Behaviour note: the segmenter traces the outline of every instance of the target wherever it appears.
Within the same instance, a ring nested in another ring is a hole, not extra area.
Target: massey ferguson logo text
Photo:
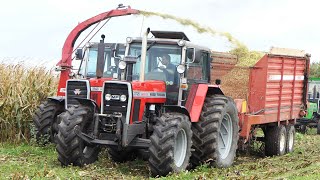
[[[75,95],[80,95],[81,92],[80,89],[75,89],[74,92]]]
[[[120,100],[120,95],[111,95],[111,99],[116,100]]]

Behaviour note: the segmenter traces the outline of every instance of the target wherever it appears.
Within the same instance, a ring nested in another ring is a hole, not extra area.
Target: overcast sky
[[[65,40],[69,33],[78,23],[103,12],[116,8],[120,2],[135,9],[165,13],[193,20],[201,24],[223,32],[228,32],[252,50],[269,51],[270,46],[300,49],[312,54],[312,61],[320,61],[320,24],[318,19],[320,16],[319,1],[313,0],[224,0],[129,0],[125,1],[111,0],[106,1],[100,0],[56,0],[52,1],[46,0],[11,0],[2,2],[0,8],[0,20],[1,24],[0,37],[0,60],[12,59],[29,61],[26,63],[53,65],[61,58],[61,50]],[[127,36],[140,36],[141,29],[149,27],[154,30],[161,30],[184,31],[191,41],[219,51],[228,51],[232,46],[224,38],[212,36],[208,34],[199,34],[192,28],[183,26],[171,20],[154,17],[144,19],[139,16],[113,18],[98,34],[97,41],[102,33],[106,35],[106,41],[123,42]]]

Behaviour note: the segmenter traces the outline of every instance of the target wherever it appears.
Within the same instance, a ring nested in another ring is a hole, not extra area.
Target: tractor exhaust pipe
[[[103,39],[101,39],[99,44],[98,45],[97,63],[96,70],[96,77],[99,78],[103,77],[105,62],[104,52],[105,48],[104,39],[105,39],[105,35],[102,34],[101,37]]]
[[[140,75],[140,79],[139,79],[142,83],[145,79],[145,69],[146,59],[147,47],[148,35],[150,31],[150,28],[147,28],[147,31],[143,34],[142,41],[141,54],[141,58]]]

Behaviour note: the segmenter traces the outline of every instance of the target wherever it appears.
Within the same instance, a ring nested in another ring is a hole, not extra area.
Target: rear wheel
[[[280,155],[284,155],[286,151],[286,142],[287,142],[286,138],[287,136],[286,129],[283,125],[279,125],[281,126],[268,127],[266,132],[265,139],[265,153],[267,156]]]
[[[305,134],[307,130],[307,126],[305,124],[301,124],[303,125],[300,125],[300,132],[303,134]]]
[[[54,142],[54,140],[58,130],[58,124],[59,124],[57,116],[61,113],[62,113],[64,109],[63,104],[51,100],[47,100],[40,104],[34,115],[33,120],[35,126],[35,130],[36,140],[38,144],[45,144],[49,142]]]
[[[205,101],[200,118],[200,121],[192,124],[193,136],[193,149],[196,150],[192,153],[191,160],[192,166],[196,166],[206,162],[213,166],[220,167],[227,167],[232,165],[235,157],[239,135],[239,130],[238,121],[237,110],[234,103],[232,99],[221,95],[215,95],[206,97]]]
[[[191,128],[191,124],[187,116],[179,113],[164,113],[159,119],[158,117],[155,125],[153,133],[150,138],[151,144],[149,148],[149,164],[152,176],[164,176],[171,172],[180,172],[186,169],[189,163],[189,159],[191,154],[191,146],[192,144],[191,139],[192,135]]]
[[[294,150],[295,134],[295,129],[293,125],[290,124],[286,126],[286,134],[287,132],[286,141],[286,152],[289,153],[293,152]]]
[[[320,120],[318,120],[317,127],[317,134],[320,134]]]
[[[81,132],[89,134],[93,131],[92,121],[93,113],[90,108],[80,105],[76,105],[78,106],[73,106],[67,109],[67,111],[60,115],[61,122],[58,126],[58,133],[56,139],[57,144],[56,149],[58,153],[58,159],[62,165],[66,166],[72,164],[77,166],[81,166],[95,162],[98,158],[98,154],[100,150],[98,145],[92,145],[88,144],[75,134],[75,128],[79,127]]]

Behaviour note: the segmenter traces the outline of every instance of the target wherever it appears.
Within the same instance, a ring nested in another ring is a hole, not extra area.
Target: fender
[[[221,89],[219,85],[208,85],[208,94],[213,95],[213,94],[217,94],[224,95],[224,94]]]
[[[53,97],[49,97],[46,99],[54,101],[55,102],[57,102],[63,104],[65,103],[65,96],[51,96]]]
[[[207,94],[213,95],[214,94],[219,94],[224,95],[219,86],[215,85],[203,84],[193,84],[191,87],[189,92],[187,101],[185,106],[189,113],[191,122],[198,122],[206,96],[207,96]]]
[[[96,103],[96,102],[90,99],[82,98],[75,98],[81,105],[88,106],[92,108],[95,112],[100,112],[99,107]]]
[[[178,112],[184,114],[188,116],[189,120],[191,120],[191,118],[188,110],[184,107],[172,105],[165,105],[164,108],[169,111],[176,112]]]

